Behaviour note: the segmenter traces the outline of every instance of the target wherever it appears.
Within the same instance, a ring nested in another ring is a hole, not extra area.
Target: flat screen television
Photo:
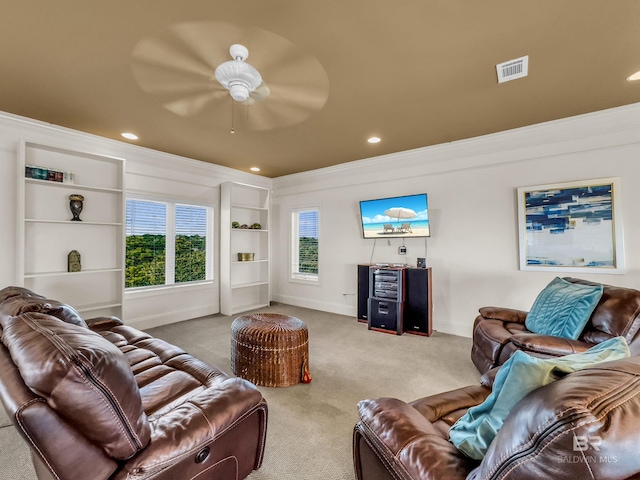
[[[384,238],[416,237],[430,237],[430,227],[428,213],[428,195],[424,194],[418,194],[360,201],[360,213],[363,238],[367,239]]]

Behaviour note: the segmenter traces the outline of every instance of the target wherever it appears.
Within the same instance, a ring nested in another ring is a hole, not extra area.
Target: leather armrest
[[[108,317],[97,317],[85,320],[86,324],[92,330],[102,330],[111,328],[116,326],[120,326],[124,325],[123,321],[113,315]]]
[[[500,370],[500,365],[489,370],[482,375],[480,380],[480,384],[484,387],[491,389],[492,389],[493,384],[498,371]]]
[[[464,480],[472,464],[449,440],[448,436],[443,434],[419,412],[409,404],[395,398],[381,398],[376,400],[364,400],[358,403],[360,421],[357,427],[361,433],[374,448],[377,454],[382,456],[396,474],[402,472],[401,478],[425,478],[425,472],[429,472],[429,478]]]
[[[479,309],[481,316],[488,319],[494,319],[509,322],[524,324],[528,312],[520,310],[501,307],[487,306]]]
[[[472,385],[441,393],[420,399],[409,404],[417,410],[430,422],[435,422],[445,417],[454,412],[475,406],[483,402],[492,390],[479,385]]]
[[[514,344],[517,348],[526,352],[531,352],[554,356],[562,356],[570,354],[584,352],[594,345],[577,340],[573,340],[565,338],[531,333],[520,333],[514,335],[510,338],[510,342]]]
[[[254,412],[262,411],[263,427],[261,432],[266,433],[267,407],[260,392],[251,383],[239,378],[229,378],[201,392],[170,411],[149,417],[154,426],[154,432],[151,443],[143,450],[122,465],[129,472],[161,472],[183,462],[193,463],[196,454],[209,444],[212,451],[216,449],[215,442],[218,437],[235,428]],[[176,478],[166,475],[158,474],[162,478]],[[265,441],[256,437],[257,442]]]

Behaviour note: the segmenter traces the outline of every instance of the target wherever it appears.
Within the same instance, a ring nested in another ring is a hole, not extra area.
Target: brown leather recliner
[[[448,439],[449,427],[470,408],[483,402],[491,391],[489,373],[483,377],[483,385],[471,386],[424,398],[408,403],[391,398],[361,401],[358,406],[360,420],[354,428],[353,447],[355,473],[358,480],[511,480],[640,479],[640,458],[637,450],[640,443],[640,357],[630,357],[580,370],[528,394],[510,412],[482,461],[472,460],[459,451]]]
[[[267,428],[267,405],[261,394],[251,383],[239,378],[234,378],[186,353],[182,349],[130,327],[113,317],[84,320],[72,307],[45,298],[23,288],[8,287],[0,291],[0,398],[15,427],[30,447],[35,470],[39,479],[64,479],[121,480],[242,479],[261,466]]]
[[[497,307],[484,307],[479,310],[480,314],[476,317],[473,328],[473,342],[471,354],[472,361],[481,373],[503,364],[515,351],[520,350],[541,358],[556,357],[585,351],[597,344],[614,337],[621,336],[625,337],[633,355],[640,355],[640,291],[629,288],[604,285],[603,294],[578,340],[535,334],[526,329],[525,320],[528,312],[514,309]],[[585,285],[600,285],[600,284],[576,278],[564,277],[567,282]]]

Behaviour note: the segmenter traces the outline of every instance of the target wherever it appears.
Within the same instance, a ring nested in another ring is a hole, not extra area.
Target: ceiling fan
[[[325,70],[316,58],[296,47],[289,41],[271,32],[253,27],[242,27],[222,22],[202,21],[175,24],[157,36],[145,38],[138,42],[132,52],[132,72],[141,89],[156,98],[165,108],[178,115],[195,119],[223,128],[229,128],[234,102],[249,106],[246,115],[237,115],[236,125],[247,130],[265,130],[293,125],[303,121],[323,107],[328,99],[329,81]],[[251,64],[245,62],[251,49]]]

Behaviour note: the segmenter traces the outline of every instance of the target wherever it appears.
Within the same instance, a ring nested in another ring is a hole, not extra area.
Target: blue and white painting
[[[614,220],[614,181],[581,183],[575,182],[561,186],[550,185],[542,188],[531,187],[518,189],[519,195],[521,226],[521,267],[552,267],[584,269],[613,269],[617,268],[616,227]]]

